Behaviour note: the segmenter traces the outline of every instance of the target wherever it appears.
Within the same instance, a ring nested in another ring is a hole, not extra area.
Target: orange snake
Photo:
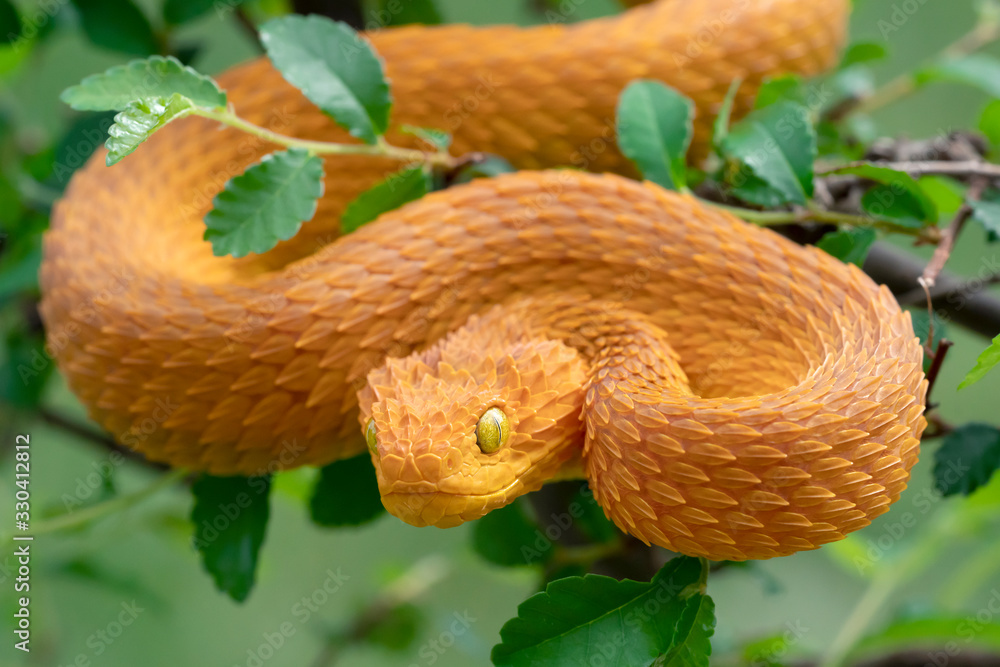
[[[765,558],[818,547],[867,524],[899,497],[917,456],[926,388],[913,327],[889,293],[854,267],[651,184],[579,171],[523,171],[434,193],[337,240],[338,218],[346,203],[398,165],[382,159],[337,156],[326,161],[326,198],[298,236],[262,256],[213,257],[200,221],[226,180],[275,147],[199,118],[174,122],[116,168],[105,169],[101,152],[76,174],[46,236],[41,277],[49,348],[92,417],[123,442],[156,461],[217,474],[255,474],[303,465],[319,465],[364,451],[364,431],[371,436],[380,489],[387,509],[412,524],[448,526],[476,518],[555,477],[583,474],[616,525],[645,541],[688,554],[730,559]],[[456,155],[475,150],[501,154],[522,170],[565,165],[633,177],[634,169],[613,145],[616,94],[633,78],[661,79],[695,100],[695,155],[704,154],[712,119],[733,79],[743,78],[735,113],[746,113],[763,78],[782,72],[817,73],[833,63],[843,38],[848,0],[661,0],[608,19],[539,28],[416,27],[381,31],[369,36],[385,61],[396,101],[392,123],[448,129]],[[348,136],[279,77],[263,59],[228,71],[219,79],[241,117],[286,134],[343,142]],[[505,442],[489,454],[476,444],[485,416]]]

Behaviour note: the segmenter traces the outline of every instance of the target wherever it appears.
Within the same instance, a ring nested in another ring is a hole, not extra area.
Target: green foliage
[[[988,201],[974,201],[970,203],[973,211],[972,219],[981,224],[986,231],[988,240],[993,241],[1000,237],[1000,202]]]
[[[149,98],[132,102],[122,111],[115,116],[115,122],[108,130],[109,137],[105,145],[108,151],[106,158],[106,166],[111,166],[130,154],[155,131],[173,120],[187,114],[195,105],[190,100],[177,94],[167,98]]]
[[[341,229],[343,233],[349,233],[374,220],[382,214],[422,197],[431,190],[430,176],[423,167],[412,167],[393,174],[360,195],[348,205],[341,219]]]
[[[370,643],[395,652],[407,651],[413,643],[423,623],[424,619],[420,609],[411,604],[401,604],[393,607],[372,629],[367,635],[366,640]]]
[[[715,626],[712,601],[703,592],[704,564],[693,558],[677,557],[666,564],[649,584],[597,575],[564,578],[549,584],[544,591],[533,596],[519,606],[517,617],[507,622],[501,630],[501,643],[493,648],[492,661],[499,667],[516,667],[541,664],[557,666],[587,664],[601,656],[602,664],[639,665],[666,665],[707,666],[711,649],[709,641]]]
[[[108,110],[123,111],[131,102],[153,98],[169,98],[175,94],[188,98],[193,104],[211,109],[225,107],[226,95],[213,80],[182,64],[174,57],[154,56],[143,60],[135,60],[125,65],[112,67],[103,73],[87,77],[79,84],[66,89],[59,97],[74,109],[99,111]]]
[[[376,18],[386,27],[412,24],[435,25],[442,23],[443,19],[433,0],[376,0],[377,8],[373,11]]]
[[[403,132],[417,137],[438,151],[447,151],[451,144],[452,138],[450,134],[441,130],[430,128],[424,128],[408,125],[404,125],[399,128]]]
[[[205,217],[206,230],[203,238],[211,242],[216,255],[230,255],[241,257],[251,253],[262,253],[274,247],[278,241],[289,239],[297,233],[304,221],[312,218],[323,189],[323,161],[318,157],[300,149],[290,149],[286,151],[269,154],[242,174],[231,179],[213,201],[214,208]]]
[[[976,365],[966,376],[959,385],[959,390],[976,383],[980,380],[994,367],[1000,362],[1000,334],[993,339],[991,343],[978,357]]]
[[[867,212],[879,218],[889,219],[901,224],[908,224],[918,227],[937,222],[938,213],[935,205],[931,198],[927,196],[920,184],[908,174],[888,168],[871,165],[865,165],[836,170],[832,173],[856,175],[878,184],[865,193],[862,200],[862,205]]]
[[[194,544],[202,557],[204,567],[212,576],[217,588],[239,602],[245,601],[254,585],[259,552],[265,536],[270,511],[269,504],[270,481],[269,477],[217,477],[203,474],[191,487],[195,499],[191,520],[195,527]]]
[[[13,4],[8,0],[0,0],[0,44],[7,44],[15,42],[22,32],[23,26],[19,13]]]
[[[990,142],[994,150],[1000,148],[1000,99],[994,99],[987,104],[980,116],[978,124],[978,128],[986,137]]]
[[[721,150],[721,145],[728,134],[730,124],[736,95],[743,81],[738,79],[733,81],[729,88],[713,124],[713,146],[716,151]]]
[[[655,81],[634,81],[624,90],[619,99],[617,114],[617,128],[618,144],[622,152],[636,164],[644,177],[667,188],[676,190],[686,188],[686,154],[692,138],[693,105],[690,100],[663,84]]]
[[[165,22],[170,25],[180,25],[194,20],[206,14],[213,9],[217,0],[166,0],[163,5],[163,17]]]
[[[314,523],[327,527],[356,526],[375,520],[386,512],[378,490],[376,473],[369,454],[366,452],[358,456],[334,462],[322,468],[309,502],[311,517]]]
[[[965,648],[1000,650],[1000,624],[993,622],[984,623],[971,616],[943,616],[897,619],[887,627],[866,637],[860,641],[852,655],[856,657],[886,655],[898,651],[912,651],[918,647],[933,649],[925,653],[931,661],[947,661]],[[860,664],[862,660],[852,660],[852,664]]]
[[[875,42],[860,42],[851,45],[845,52],[840,64],[840,68],[844,69],[857,64],[875,62],[883,59],[889,54],[886,48],[883,44]]]
[[[936,488],[945,496],[959,494],[968,495],[987,483],[1000,464],[1000,430],[987,424],[970,423],[958,428],[947,436],[935,454],[934,478]]]
[[[877,236],[874,230],[870,228],[849,228],[828,233],[817,243],[817,247],[846,263],[853,263],[861,268],[867,255]]]
[[[960,58],[946,60],[916,72],[916,82],[921,85],[937,81],[943,81],[963,84],[979,88],[992,97],[1000,97],[1000,60],[994,57],[983,54],[973,54]]]
[[[772,78],[766,81],[759,89],[755,103],[755,110],[770,106],[780,101],[785,100],[804,104],[806,96],[805,87],[800,77],[788,74]]]
[[[83,29],[90,41],[96,45],[111,50],[138,56],[149,56],[160,52],[160,46],[153,28],[144,14],[131,0],[72,0],[79,13]]]
[[[47,382],[55,368],[45,354],[45,341],[40,333],[28,331],[26,327],[20,326],[11,329],[6,333],[4,344],[6,354],[0,362],[0,401],[17,408],[33,408],[39,405]]]
[[[734,164],[741,166],[738,173],[745,178],[733,183],[735,195],[762,204],[761,188],[765,186],[773,193],[778,202],[805,204],[813,192],[813,165],[816,155],[816,136],[807,108],[793,101],[782,100],[753,112],[731,128],[722,145],[723,154]]]
[[[517,566],[544,563],[551,559],[553,551],[549,542],[544,542],[545,549],[539,548],[538,541],[547,540],[525,510],[522,503],[516,502],[493,511],[473,523],[473,547],[480,556],[489,562],[503,566]]]
[[[304,93],[306,97],[348,130],[350,134],[372,145],[387,131],[391,106],[391,98],[388,83],[385,78],[382,63],[368,42],[348,26],[316,15],[306,16],[289,16],[271,20],[259,28],[261,40],[271,60],[286,79]]]

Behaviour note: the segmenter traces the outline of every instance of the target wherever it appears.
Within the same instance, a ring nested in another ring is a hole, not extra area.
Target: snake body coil
[[[104,169],[102,153],[76,174],[46,236],[41,277],[50,350],[95,421],[153,460],[218,474],[256,474],[302,465],[319,465],[364,451],[359,425],[369,431],[383,499],[390,510],[413,524],[446,526],[477,517],[554,477],[583,470],[599,501],[619,526],[638,537],[685,553],[730,559],[763,558],[813,548],[865,525],[898,498],[917,455],[925,390],[919,344],[894,299],[855,268],[652,185],[580,172],[522,172],[437,192],[336,240],[337,221],[346,203],[398,165],[372,158],[331,158],[326,165],[326,193],[314,220],[295,238],[264,255],[240,259],[213,257],[199,222],[225,181],[274,147],[200,119],[184,119],[164,128],[120,167]],[[661,79],[696,100],[695,152],[703,152],[713,114],[735,77],[745,79],[735,110],[744,113],[764,77],[782,72],[815,73],[832,63],[842,38],[847,2],[662,0],[615,17],[569,27],[476,29],[460,26],[387,30],[372,35],[397,97],[393,122],[451,130],[456,154],[476,150],[500,153],[522,170],[561,165],[634,174],[613,143],[614,104],[620,90],[635,77]],[[219,78],[241,116],[286,134],[338,142],[348,137],[260,60]],[[477,422],[494,407],[490,417],[510,421],[502,445],[489,453],[477,445]]]

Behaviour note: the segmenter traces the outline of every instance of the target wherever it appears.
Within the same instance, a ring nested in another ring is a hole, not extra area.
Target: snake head
[[[583,448],[583,425],[580,414],[589,368],[578,352],[560,342],[529,335],[522,324],[496,308],[483,317],[471,317],[466,325],[430,348],[401,359],[390,359],[369,374],[367,386],[359,392],[360,418],[376,470],[382,500],[389,512],[411,525],[449,527],[478,518],[549,480]]]

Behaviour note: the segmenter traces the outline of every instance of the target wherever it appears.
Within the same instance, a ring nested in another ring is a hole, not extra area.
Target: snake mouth
[[[516,479],[500,489],[486,493],[461,493],[425,490],[426,484],[417,483],[412,491],[397,488],[382,494],[382,501],[388,512],[408,524],[419,527],[434,526],[443,528],[456,526],[462,523],[480,518],[490,511],[502,507],[524,491],[521,479]]]

